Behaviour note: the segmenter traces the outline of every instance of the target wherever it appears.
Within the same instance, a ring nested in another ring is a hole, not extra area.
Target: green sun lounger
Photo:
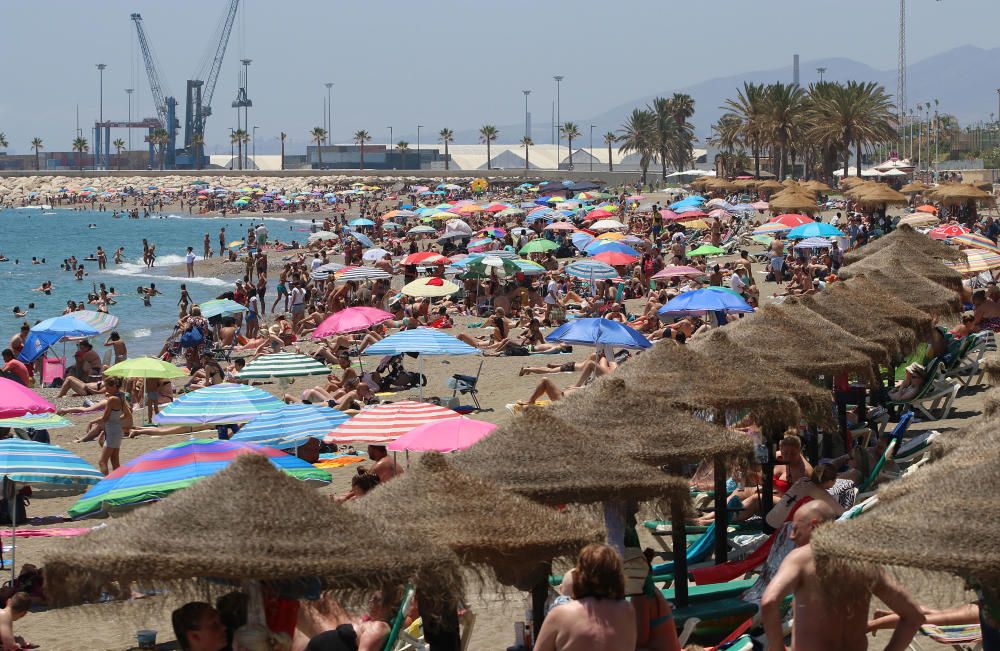
[[[754,585],[757,579],[741,579],[724,583],[700,585],[693,585],[688,587],[689,603],[695,603],[717,600],[737,596]],[[674,588],[660,590],[665,598],[672,601],[675,595]]]

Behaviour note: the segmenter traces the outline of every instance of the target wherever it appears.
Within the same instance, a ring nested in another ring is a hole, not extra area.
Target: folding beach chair
[[[944,377],[942,366],[943,362],[940,358],[935,358],[926,368],[924,381],[919,391],[914,397],[907,400],[897,401],[890,400],[887,404],[894,407],[903,407],[908,406],[917,411],[929,420],[945,419],[949,415],[955,399],[961,386],[957,381]],[[933,411],[940,411],[938,416],[933,415]]]
[[[984,375],[983,363],[988,352],[997,350],[996,337],[991,329],[968,336],[969,342],[964,348],[964,355],[953,363],[945,373],[945,377],[956,379],[963,387],[981,383]]]
[[[969,625],[950,625],[942,626],[926,624],[921,626],[920,633],[938,643],[951,646],[955,651],[982,651],[982,633],[980,625],[973,624]],[[917,651],[921,648],[912,644],[907,648]]]
[[[475,376],[459,374],[455,374],[448,380],[447,387],[453,389],[453,394],[452,398],[456,399],[459,393],[469,395],[475,406],[478,411],[482,410],[478,397],[478,389],[477,387],[483,366],[484,360],[481,360]]]

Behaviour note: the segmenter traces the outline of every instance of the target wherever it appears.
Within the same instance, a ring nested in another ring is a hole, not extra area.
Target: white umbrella
[[[384,257],[391,255],[389,251],[381,248],[373,248],[364,252],[363,257],[362,255],[363,260],[374,262],[380,260]]]

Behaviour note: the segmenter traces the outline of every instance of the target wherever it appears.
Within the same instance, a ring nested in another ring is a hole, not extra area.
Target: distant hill
[[[939,98],[941,111],[956,115],[962,125],[989,118],[989,114],[998,110],[997,88],[1000,88],[1000,48],[984,49],[973,46],[962,46],[911,64],[908,70],[908,107]],[[589,119],[576,119],[582,130],[589,133],[589,124],[596,125],[595,133],[602,134],[609,130],[617,131],[634,108],[648,105],[655,96],[668,96],[675,92],[687,93],[695,99],[696,112],[693,121],[699,138],[707,137],[711,126],[723,112],[718,108],[742,87],[744,80],[759,83],[793,80],[791,64],[783,67],[716,78],[681,88],[664,88],[653,94],[625,102]],[[896,70],[879,70],[848,58],[826,58],[800,63],[800,83],[805,86],[820,79],[816,68],[825,67],[824,79],[834,81],[862,80],[879,82],[892,95],[896,91]],[[551,122],[534,121],[533,131],[538,142],[547,144],[551,130]],[[456,130],[456,143],[478,143],[478,128]],[[522,133],[523,124],[498,125],[503,141],[510,142],[504,135]]]

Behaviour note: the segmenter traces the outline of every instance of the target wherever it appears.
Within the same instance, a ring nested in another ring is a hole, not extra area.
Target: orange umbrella
[[[933,214],[937,214],[938,210],[935,206],[927,204],[919,206],[915,209],[917,212],[921,212]]]

